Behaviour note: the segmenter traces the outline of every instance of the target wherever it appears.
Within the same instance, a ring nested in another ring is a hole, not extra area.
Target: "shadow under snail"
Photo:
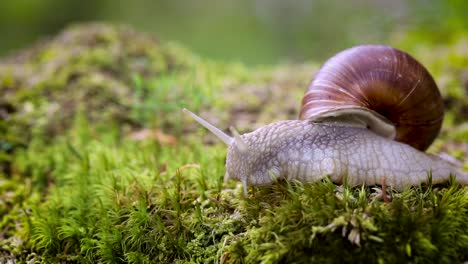
[[[328,176],[334,182],[340,184],[346,181],[351,186],[364,185],[375,185],[384,182],[393,189],[398,190],[428,182],[430,174],[434,184],[446,181],[454,174],[458,183],[468,186],[468,174],[453,164],[437,156],[424,153],[439,133],[442,124],[444,113],[442,97],[432,77],[422,65],[407,53],[388,46],[376,45],[365,45],[351,48],[338,53],[327,61],[315,75],[302,101],[300,120],[289,120],[276,122],[262,127],[252,132],[241,135],[231,127],[233,138],[186,109],[183,110],[213,133],[228,145],[225,179],[232,178],[242,181],[246,195],[248,185],[267,185],[278,179],[297,180],[305,182],[314,182]]]

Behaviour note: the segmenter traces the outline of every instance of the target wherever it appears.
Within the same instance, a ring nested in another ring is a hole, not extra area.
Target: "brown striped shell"
[[[437,136],[442,124],[444,113],[442,97],[431,75],[419,62],[405,52],[387,46],[377,45],[366,45],[351,48],[343,51],[328,60],[318,71],[312,81],[303,99],[300,115],[300,119],[325,120],[330,117],[341,117],[346,116],[364,123],[378,134],[410,145],[420,150],[426,150]]]

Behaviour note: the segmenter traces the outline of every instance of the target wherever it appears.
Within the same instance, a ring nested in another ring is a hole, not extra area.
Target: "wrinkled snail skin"
[[[384,138],[363,127],[352,124],[341,124],[317,123],[309,121],[289,120],[270,124],[252,132],[242,135],[242,139],[248,146],[248,151],[239,151],[235,143],[229,146],[226,164],[226,168],[230,178],[240,180],[246,185],[264,185],[271,184],[275,178],[279,179],[298,180],[304,182],[314,182],[328,176],[334,183],[341,183],[345,181],[351,186],[381,184],[383,176],[387,185],[392,187],[396,190],[402,190],[407,187],[427,183],[431,172],[433,184],[449,180],[450,175],[455,175],[458,183],[468,186],[468,175],[455,166],[437,157],[420,151],[408,145]]]
[[[329,176],[334,183],[346,183],[353,186],[365,184],[370,185],[385,183],[397,190],[427,182],[431,178],[432,183],[438,183],[449,180],[450,175],[454,175],[458,183],[468,186],[468,174],[453,164],[433,155],[422,152],[430,146],[440,131],[444,115],[443,102],[441,95],[432,77],[424,67],[407,53],[387,46],[377,45],[365,45],[351,48],[341,52],[329,59],[316,73],[302,101],[299,120],[282,121],[267,125],[252,132],[240,135],[232,128],[233,138],[184,108],[184,111],[220,138],[228,147],[225,179],[230,178],[241,180],[245,192],[248,185],[265,185],[282,178],[307,182],[313,182]]]

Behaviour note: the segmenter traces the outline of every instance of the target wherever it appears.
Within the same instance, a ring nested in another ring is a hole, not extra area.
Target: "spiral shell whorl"
[[[387,46],[375,45],[359,46],[342,51],[327,61],[316,74],[303,98],[300,116],[301,119],[309,119],[324,112],[345,107],[363,107],[376,112],[387,119],[396,127],[396,140],[410,145],[421,150],[427,149],[439,133],[442,123],[444,114],[442,97],[433,79],[427,70],[417,61],[405,52]]]

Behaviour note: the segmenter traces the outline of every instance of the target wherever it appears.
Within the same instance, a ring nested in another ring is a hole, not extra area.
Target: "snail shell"
[[[410,145],[420,150],[426,150],[437,136],[441,127],[444,114],[442,97],[431,75],[419,62],[406,53],[391,47],[379,45],[367,45],[355,47],[342,51],[330,59],[319,69],[311,83],[302,101],[300,118],[318,121],[327,120],[335,118],[357,120],[365,124],[368,128],[381,135]]]

